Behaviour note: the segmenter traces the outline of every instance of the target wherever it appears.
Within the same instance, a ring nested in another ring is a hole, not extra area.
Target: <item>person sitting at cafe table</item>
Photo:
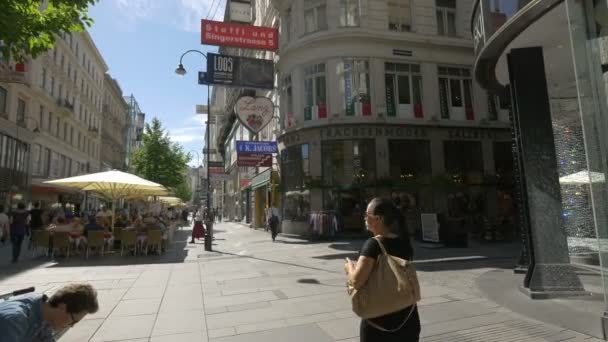
[[[88,232],[91,231],[104,231],[105,229],[104,227],[97,223],[96,217],[91,215],[90,217],[89,215],[89,223],[84,226],[84,236],[88,238]]]
[[[55,225],[51,225],[48,230],[52,232],[72,232],[75,228],[74,224],[68,223],[67,222],[65,218],[61,217],[58,217]]]

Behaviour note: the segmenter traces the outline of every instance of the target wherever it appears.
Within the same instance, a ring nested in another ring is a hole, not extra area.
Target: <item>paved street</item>
[[[188,231],[179,231],[171,249],[166,255],[142,257],[107,255],[102,258],[95,256],[86,261],[79,257],[57,263],[46,263],[40,260],[24,262],[16,268],[6,265],[8,247],[1,247],[0,293],[33,285],[40,291],[50,291],[68,281],[90,281],[99,291],[101,308],[98,313],[89,317],[66,334],[60,341],[200,341],[223,342],[258,341],[329,341],[358,341],[358,318],[353,315],[345,290],[342,264],[346,256],[354,256],[362,241],[311,243],[307,241],[281,237],[273,244],[266,232],[249,229],[239,224],[225,223],[216,226],[214,252],[205,252],[202,244],[186,245]],[[480,249],[476,256],[466,255],[467,250],[419,250],[417,259],[423,294],[420,308],[425,342],[434,341],[600,341],[583,334],[535,321],[510,311],[484,298],[475,285],[477,277],[492,271],[510,268],[513,264],[513,258],[499,258],[493,248]],[[445,260],[433,258],[441,253]]]

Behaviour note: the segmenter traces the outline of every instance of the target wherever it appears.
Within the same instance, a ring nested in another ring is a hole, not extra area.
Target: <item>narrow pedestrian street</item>
[[[354,258],[362,241],[311,242],[280,236],[274,244],[267,233],[233,223],[216,224],[214,252],[205,252],[201,241],[195,245],[186,244],[190,230],[178,230],[171,249],[163,256],[123,257],[116,255],[94,256],[85,262],[80,255],[58,263],[44,263],[45,259],[27,260],[13,268],[3,264],[0,273],[0,293],[35,285],[38,292],[49,292],[67,282],[84,281],[92,283],[99,290],[100,312],[90,316],[62,337],[60,341],[202,341],[225,342],[250,341],[344,341],[358,341],[358,318],[352,313],[345,289],[345,278],[342,268],[345,256]],[[476,278],[489,272],[511,272],[514,256],[491,255],[493,248],[475,250],[477,256],[464,256],[468,250],[452,251],[419,250],[417,260],[423,295],[420,305],[424,341],[600,341],[594,338],[563,328],[536,321],[512,312],[485,298],[476,286]],[[0,248],[2,255],[6,254],[7,246]],[[441,253],[442,259],[432,258]]]

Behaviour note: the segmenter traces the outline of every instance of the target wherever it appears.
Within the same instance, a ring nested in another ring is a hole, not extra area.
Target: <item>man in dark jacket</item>
[[[22,244],[28,228],[30,214],[26,210],[25,203],[19,203],[15,212],[11,215],[10,234],[11,241],[12,245],[12,263],[16,263],[18,261],[21,251]]]

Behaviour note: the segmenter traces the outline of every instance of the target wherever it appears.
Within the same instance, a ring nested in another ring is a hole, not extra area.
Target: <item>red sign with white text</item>
[[[201,44],[237,47],[265,50],[277,50],[278,46],[278,30],[275,28],[263,27],[248,25],[214,21],[206,20],[202,20],[201,27],[202,31],[201,38]]]
[[[272,154],[259,154],[243,153],[241,154],[237,154],[237,166],[242,167],[272,167],[273,163],[273,158]]]

